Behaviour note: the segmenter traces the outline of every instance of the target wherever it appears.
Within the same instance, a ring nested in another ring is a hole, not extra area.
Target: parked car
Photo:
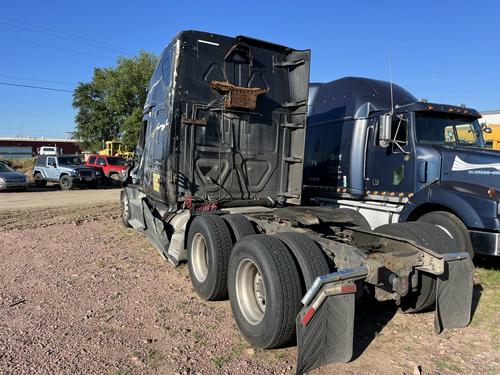
[[[104,178],[108,180],[111,184],[116,186],[120,185],[121,180],[123,175],[128,167],[124,158],[116,156],[94,155],[90,155],[85,165],[99,169],[102,173]]]
[[[100,183],[102,176],[102,171],[93,168],[85,166],[78,155],[62,155],[56,156],[40,155],[36,158],[33,174],[36,186],[41,187],[45,186],[48,181],[58,183],[63,191],[72,189],[75,184],[86,185],[92,187],[97,187]]]
[[[0,161],[0,191],[7,190],[26,190],[27,184],[26,178],[23,174],[16,171],[12,168],[6,164]]]

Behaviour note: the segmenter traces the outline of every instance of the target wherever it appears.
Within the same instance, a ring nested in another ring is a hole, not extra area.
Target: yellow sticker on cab
[[[158,173],[153,173],[153,190],[157,192],[161,191],[160,190],[160,174]]]

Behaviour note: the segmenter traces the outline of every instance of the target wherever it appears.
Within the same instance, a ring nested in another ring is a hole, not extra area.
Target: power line
[[[14,20],[8,19],[4,17],[0,17],[0,23],[2,23],[13,27],[56,37],[75,42],[109,50],[110,51],[122,53],[136,53],[136,51],[126,48],[107,43],[94,40],[75,35],[71,36],[66,33],[63,33],[49,28],[43,27],[28,23]]]
[[[38,82],[51,83],[59,85],[64,85],[73,87],[77,84],[75,83],[64,82],[58,81],[46,80],[42,79],[30,78],[16,76],[0,75],[0,78],[14,79],[24,81],[31,81]]]
[[[72,90],[68,90],[56,88],[47,87],[39,86],[27,85],[10,83],[6,82],[0,82],[0,85],[12,86],[26,88],[38,89],[45,90],[55,91],[62,92],[73,93],[73,91]]]
[[[84,52],[77,50],[69,49],[48,44],[40,42],[19,38],[8,35],[0,34],[0,38],[1,37],[18,41],[47,47],[64,51],[90,56],[110,61],[114,61],[113,59],[97,55]]]

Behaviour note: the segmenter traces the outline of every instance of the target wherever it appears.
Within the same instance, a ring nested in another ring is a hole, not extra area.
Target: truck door
[[[147,119],[146,141],[143,154],[144,162],[143,186],[144,192],[148,195],[161,200],[165,200],[166,176],[165,164],[168,156],[169,140],[169,125],[167,122],[166,110],[163,108],[153,107],[150,111],[150,115]]]
[[[400,192],[406,196],[408,193],[413,192],[414,166],[414,155],[409,129],[409,118],[407,114],[397,114],[393,117],[391,129],[391,137],[393,141],[386,147],[382,147],[378,141],[379,121],[377,120],[375,126],[375,131],[369,133],[371,149],[367,154],[368,162],[367,161],[368,171],[366,178],[367,190],[388,196],[399,196]]]
[[[55,157],[48,157],[47,160],[46,168],[46,172],[47,178],[53,180],[57,180],[59,176],[58,167]]]

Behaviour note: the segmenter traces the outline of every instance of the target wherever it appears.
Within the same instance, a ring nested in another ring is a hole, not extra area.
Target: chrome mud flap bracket
[[[348,269],[319,277],[301,301],[304,305],[296,320],[298,353],[296,374],[303,374],[315,368],[334,362],[349,362],[353,355],[353,345],[355,306],[356,280],[365,279],[368,274],[368,267],[363,266],[358,268]]]
[[[436,300],[435,319],[434,326],[437,333],[441,332],[445,329],[466,327],[470,323],[471,315],[473,288],[474,267],[470,258],[467,253],[452,253],[443,255],[445,262],[444,272],[437,277],[436,292]]]

